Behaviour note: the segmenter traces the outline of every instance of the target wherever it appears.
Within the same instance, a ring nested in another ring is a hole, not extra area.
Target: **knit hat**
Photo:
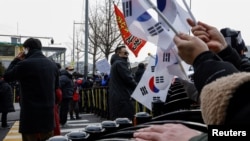
[[[42,46],[41,41],[38,39],[32,38],[30,38],[26,40],[23,44],[24,48],[29,48],[30,50],[35,49],[40,49],[41,51]]]
[[[244,72],[238,72],[240,73],[235,73],[231,75],[220,78],[208,84],[202,89],[200,97],[201,103],[201,107],[202,115],[204,122],[208,125],[234,124],[236,125],[241,124],[250,124],[250,104],[249,100],[250,96],[249,94],[250,88],[250,73]]]

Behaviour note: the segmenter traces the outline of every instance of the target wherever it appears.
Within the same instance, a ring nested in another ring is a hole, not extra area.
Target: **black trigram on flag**
[[[163,60],[161,61],[166,62],[170,62],[170,53],[168,52],[164,52],[163,55]]]
[[[148,31],[151,36],[155,36],[161,33],[162,31],[163,33],[163,28],[161,24],[162,23],[156,23],[155,25],[149,28],[148,27]]]
[[[164,83],[164,76],[156,76],[155,78],[155,82],[158,83]]]
[[[155,66],[151,66],[151,72],[155,72]]]
[[[140,88],[140,90],[143,96],[147,95],[148,93],[148,92],[145,86],[144,86]]]
[[[127,17],[132,16],[132,1],[130,0],[122,3],[123,9],[124,17]]]

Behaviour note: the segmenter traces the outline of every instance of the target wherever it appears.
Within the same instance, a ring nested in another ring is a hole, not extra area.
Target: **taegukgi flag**
[[[123,0],[123,8],[125,19],[127,23],[130,32],[134,35],[150,42],[154,43],[157,47],[161,47],[163,50],[168,49],[172,41],[173,43],[173,38],[175,34],[169,27],[167,23],[162,19],[156,11],[152,8],[153,6],[148,3],[147,0]],[[190,14],[185,10],[174,0],[152,0],[152,4],[153,3],[157,6],[158,10],[162,13],[172,26],[179,32],[188,32],[190,28],[186,21],[187,18],[191,18]]]
[[[146,0],[122,0],[123,7],[123,11],[128,28],[131,33],[132,34],[137,37],[141,38],[154,44],[158,47],[165,48],[167,48],[172,41],[172,39],[170,35],[172,31],[166,29],[158,19],[157,17],[157,13],[144,1]]]
[[[154,79],[157,79],[154,77],[155,65],[155,58],[151,57],[148,64],[146,69],[141,79],[136,88],[131,96],[132,97],[137,101],[144,105],[146,107],[150,110],[152,110],[152,106],[151,103],[152,103],[154,99],[158,99],[162,101],[165,101],[170,85],[164,89],[161,90],[155,86]]]

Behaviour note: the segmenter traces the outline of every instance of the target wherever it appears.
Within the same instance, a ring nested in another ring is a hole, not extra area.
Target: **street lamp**
[[[78,44],[76,49],[77,51],[77,63],[78,61],[76,68],[77,72],[79,72],[79,54],[80,52],[84,52],[84,51],[78,48]]]
[[[74,20],[73,27],[73,51],[72,62],[74,62],[75,58],[74,60],[75,56],[74,58],[75,54],[75,24],[85,24],[83,23],[76,23]]]

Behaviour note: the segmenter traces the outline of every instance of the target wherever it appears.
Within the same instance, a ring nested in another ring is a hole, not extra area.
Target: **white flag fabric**
[[[170,0],[172,1],[176,4],[177,12],[178,10],[177,15],[179,16],[176,16],[176,18],[173,24],[177,30],[183,32],[183,33],[187,33],[189,32],[191,28],[187,22],[186,20],[189,18],[192,19],[191,15],[187,12],[188,11],[184,9],[178,4],[179,3],[175,1],[177,0]]]
[[[171,49],[166,50],[162,50],[161,48],[157,48],[157,52],[155,62],[156,60],[155,67],[155,72],[154,74],[155,80],[154,82],[157,88],[161,90],[165,89],[171,83],[174,76],[175,75],[170,74],[168,69],[167,68],[169,65],[176,64],[178,61],[172,49],[171,50],[172,47],[169,48]],[[171,46],[174,46],[174,43],[172,43]]]
[[[136,88],[131,96],[131,97],[142,104],[150,110],[152,110],[152,103],[154,99],[160,100],[164,102],[166,99],[168,91],[169,88],[171,83],[170,83],[168,87],[167,87],[163,90],[161,90],[155,86],[154,82],[155,76],[154,78],[155,62],[155,58],[151,57],[148,64],[146,69],[141,79]]]

